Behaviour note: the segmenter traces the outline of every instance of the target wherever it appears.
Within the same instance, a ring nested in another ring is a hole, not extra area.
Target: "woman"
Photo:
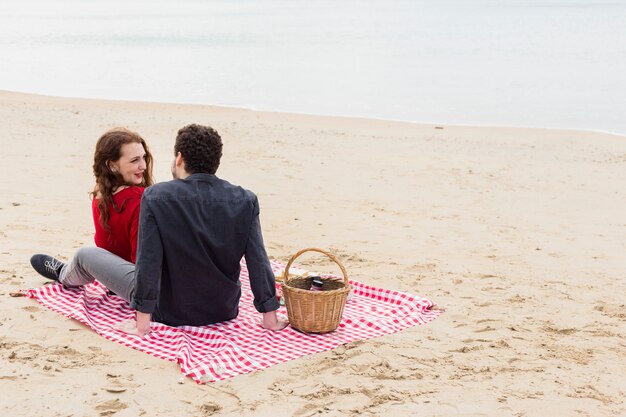
[[[145,187],[152,185],[152,157],[144,139],[136,133],[122,128],[117,128],[108,131],[100,137],[96,145],[93,168],[96,183],[92,194],[93,198],[92,207],[95,230],[94,239],[96,246],[107,250],[130,262],[135,263],[137,242],[137,233],[140,201]]]
[[[136,255],[140,200],[145,188],[153,184],[152,173],[152,156],[144,139],[138,134],[124,128],[114,128],[103,134],[97,142],[94,157],[93,171],[96,181],[92,194],[92,208],[95,230],[94,240],[97,247],[117,255],[125,261],[135,263]],[[90,247],[79,250],[72,261],[67,265],[48,255],[36,254],[31,259],[31,264],[36,271],[47,278],[59,281],[68,286],[78,286],[87,283],[85,279],[89,271],[81,270],[79,260],[81,253],[90,250]]]

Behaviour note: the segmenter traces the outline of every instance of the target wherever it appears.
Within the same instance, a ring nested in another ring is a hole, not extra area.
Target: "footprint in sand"
[[[486,327],[473,331],[476,333],[479,333],[491,331],[497,330],[496,329],[490,326],[486,326]]]
[[[623,303],[620,306],[612,305],[602,302],[598,302],[594,308],[594,310],[599,312],[606,316],[621,319],[626,319],[626,307]]]
[[[202,416],[210,416],[216,413],[221,410],[221,406],[217,404],[209,402],[204,404],[199,407],[200,412]]]
[[[573,328],[565,328],[561,329],[551,326],[546,326],[541,329],[545,332],[562,335],[569,335],[577,332],[580,330]]]
[[[518,294],[513,297],[509,298],[507,301],[510,303],[522,303],[526,302],[526,298]]]
[[[98,403],[95,407],[96,410],[99,411],[100,416],[110,416],[124,409],[128,408],[128,405],[122,402],[118,398],[113,400],[109,400]]]

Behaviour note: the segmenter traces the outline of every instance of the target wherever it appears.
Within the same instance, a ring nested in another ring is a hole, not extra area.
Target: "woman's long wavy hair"
[[[144,172],[143,181],[139,186],[147,187],[153,184],[152,173],[152,164],[153,158],[145,141],[140,135],[125,128],[114,128],[104,133],[97,141],[94,157],[93,171],[96,181],[96,183],[92,192],[92,196],[98,200],[98,208],[100,213],[99,220],[105,230],[110,231],[108,223],[110,216],[108,208],[109,204],[118,212],[122,210],[124,205],[117,207],[113,199],[113,193],[120,186],[127,185],[121,175],[111,169],[110,163],[119,160],[121,156],[121,149],[124,144],[131,143],[140,143],[143,147],[146,153],[146,168]]]

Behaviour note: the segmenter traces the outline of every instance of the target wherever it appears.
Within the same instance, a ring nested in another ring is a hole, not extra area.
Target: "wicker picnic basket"
[[[350,288],[347,273],[344,267],[333,254],[318,248],[306,248],[293,255],[286,265],[284,274],[285,278],[282,287],[289,320],[292,327],[306,333],[324,333],[334,331],[339,325]],[[302,254],[310,251],[322,253],[328,257],[338,265],[343,275],[343,280],[326,277],[321,277],[325,287],[323,291],[310,291],[312,277],[306,276],[289,277],[289,269],[294,261]]]

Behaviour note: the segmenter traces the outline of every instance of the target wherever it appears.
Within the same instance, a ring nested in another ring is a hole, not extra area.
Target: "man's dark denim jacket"
[[[235,318],[238,313],[238,303],[241,295],[240,272],[240,260],[245,256],[255,307],[259,312],[273,311],[279,307],[275,292],[275,281],[263,243],[259,217],[259,206],[256,194],[209,174],[193,174],[185,179],[160,183],[146,189],[141,202],[134,295],[130,307],[145,313],[152,313],[152,320],[173,326],[186,325],[205,325]]]

